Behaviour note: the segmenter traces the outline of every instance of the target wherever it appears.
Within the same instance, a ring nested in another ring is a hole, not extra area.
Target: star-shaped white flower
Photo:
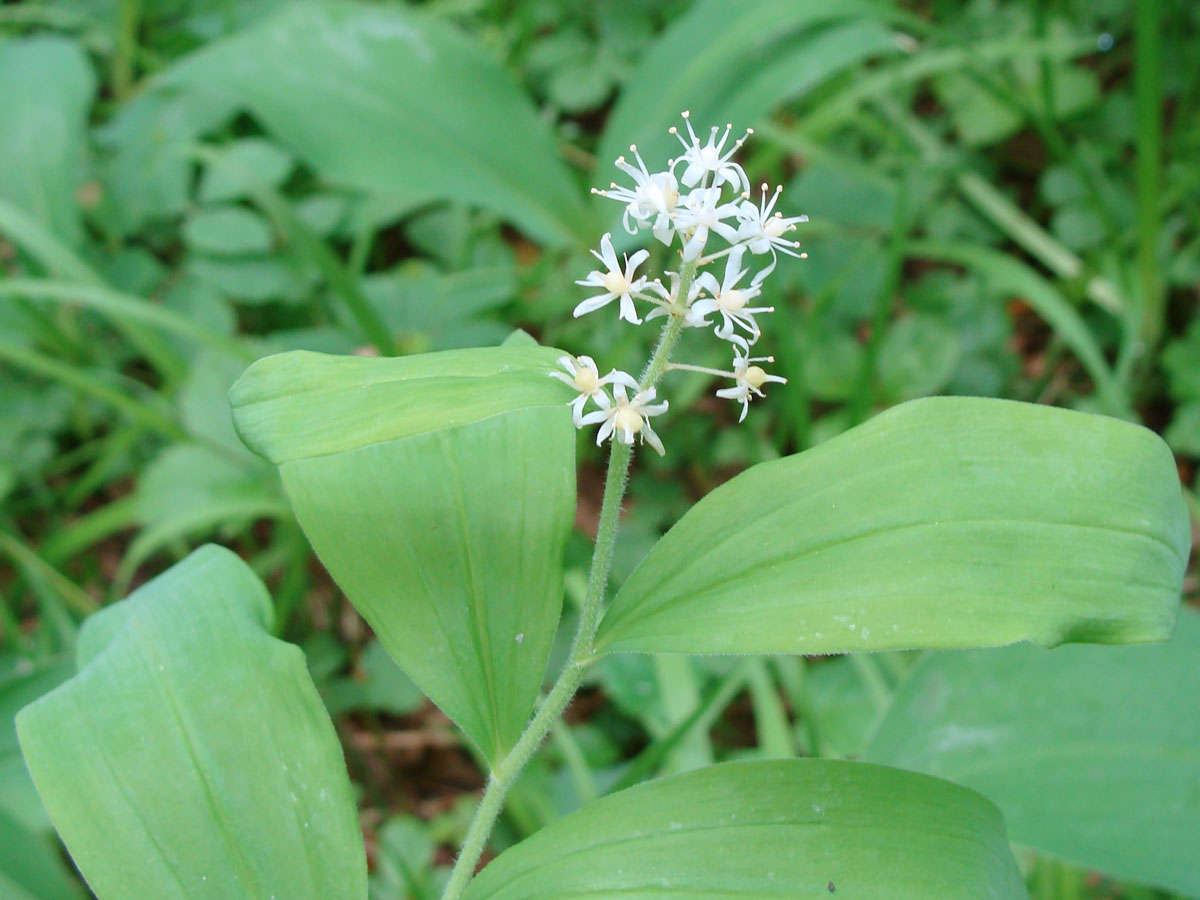
[[[612,405],[604,387],[609,384],[624,384],[636,390],[637,382],[630,374],[613,369],[609,374],[601,377],[594,361],[590,356],[582,355],[577,357],[566,356],[560,357],[557,361],[566,372],[550,372],[549,375],[562,381],[579,392],[577,397],[568,402],[572,409],[572,420],[577,428],[583,428],[583,411],[589,398],[604,411]]]
[[[736,353],[733,362],[735,386],[715,391],[717,397],[738,400],[742,403],[742,410],[738,420],[740,424],[746,417],[751,396],[765,397],[761,389],[766,382],[786,383],[786,378],[768,374],[759,366],[752,363],[775,361],[771,357],[749,358]]]
[[[602,423],[597,436],[597,446],[610,437],[627,445],[633,445],[635,435],[640,435],[643,442],[648,443],[662,456],[665,452],[663,444],[649,423],[649,418],[664,413],[669,405],[667,401],[657,404],[652,404],[657,392],[652,387],[637,393],[630,399],[623,383],[616,383],[613,388],[614,404],[610,408],[593,412],[583,417],[583,425]]]
[[[710,231],[714,231],[731,244],[737,241],[737,229],[723,220],[737,216],[738,206],[734,203],[720,203],[722,191],[720,187],[696,188],[683,198],[676,212],[675,221],[676,229],[684,236],[683,260],[688,261],[696,259],[704,249],[709,237]]]
[[[737,139],[727,153],[723,150],[733,127],[729,123],[719,141],[717,137],[719,126],[713,126],[707,142],[702,145],[691,124],[689,111],[682,112],[691,142],[684,139],[676,127],[668,130],[679,139],[685,150],[682,156],[672,161],[672,173],[678,164],[685,163],[685,170],[680,180],[686,187],[693,187],[711,173],[713,177],[710,187],[718,187],[727,182],[733,184],[739,193],[749,189],[747,176],[741,166],[731,161],[732,157],[745,141],[745,137]],[[747,130],[746,135],[752,134],[752,130]]]
[[[606,271],[593,270],[584,280],[575,281],[580,285],[604,288],[604,292],[583,301],[574,309],[574,316],[579,317],[602,307],[619,297],[620,303],[619,317],[635,324],[641,324],[633,300],[646,287],[647,281],[646,277],[634,278],[636,268],[650,256],[646,249],[637,250],[632,256],[626,255],[626,262],[623,271],[618,260],[611,241],[611,233],[605,233],[601,241],[601,253],[590,251],[605,267]]]
[[[607,190],[593,189],[593,193],[627,204],[623,217],[623,224],[628,234],[636,234],[640,228],[652,226],[654,236],[666,246],[673,240],[674,228],[673,216],[680,197],[677,180],[671,171],[650,174],[635,145],[631,145],[630,149],[637,162],[636,168],[622,156],[615,161],[615,165],[634,179],[635,188],[620,186],[613,182]]]
[[[737,240],[743,242],[752,253],[758,255],[770,252],[772,256],[771,264],[755,276],[755,284],[759,283],[772,272],[776,264],[776,251],[802,259],[807,255],[798,252],[799,243],[785,236],[796,229],[798,223],[808,222],[807,215],[784,218],[781,212],[774,211],[774,206],[782,191],[782,187],[777,187],[768,200],[768,186],[764,183],[761,187],[761,198],[758,204],[746,198],[738,207],[737,217],[740,223],[737,233]]]
[[[736,287],[749,270],[740,268],[745,248],[740,245],[734,247],[727,258],[723,280],[719,285],[712,273],[702,273],[696,280],[713,295],[699,300],[691,307],[697,317],[706,320],[709,313],[718,312],[722,318],[722,323],[715,328],[716,335],[737,345],[746,353],[750,344],[757,340],[761,332],[754,318],[756,314],[772,312],[774,307],[748,307],[748,302],[761,293],[761,289],[753,281],[750,287],[742,288]],[[753,338],[749,341],[735,332],[735,325],[747,332]]]

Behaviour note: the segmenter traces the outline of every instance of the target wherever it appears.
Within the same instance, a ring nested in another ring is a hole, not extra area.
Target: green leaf
[[[902,687],[867,749],[868,758],[950,779],[984,793],[1001,807],[1015,841],[1124,879],[1151,883],[1192,896],[1200,896],[1200,867],[1196,866],[1200,813],[1200,718],[1193,714],[1200,694],[1200,614],[1184,607],[1173,641],[1163,646],[1121,648],[1065,647],[1049,652],[1026,644],[995,650],[937,654],[928,658]]]
[[[476,348],[385,359],[294,351],[263,358],[252,365],[230,391],[235,427],[252,450],[276,463],[336,453],[480,420],[494,414],[533,407],[557,407],[570,400],[570,392],[557,380],[548,377],[562,351],[541,347],[513,347],[505,348]]]
[[[943,388],[954,374],[961,355],[960,339],[953,329],[937,317],[920,313],[902,317],[888,331],[881,343],[878,360],[878,377],[887,395],[906,399],[933,393]]]
[[[904,404],[806,453],[754,466],[705,497],[666,535],[621,588],[601,626],[596,648],[605,651],[708,653],[823,653],[904,648],[993,646],[1027,639],[1050,645],[1072,640],[1111,643],[1164,640],[1172,630],[1189,543],[1187,518],[1171,453],[1153,432],[1118,420],[1009,401],[960,398],[929,398]]]
[[[524,900],[541,897],[568,898],[623,897],[637,898],[806,897],[896,898],[1017,900],[1028,897],[1010,852],[999,813],[983,797],[942,781],[887,768],[858,763],[808,760],[724,764],[645,784],[608,796],[550,825],[493,860],[468,888],[464,900]]]
[[[482,320],[481,314],[510,300],[517,291],[515,269],[510,266],[486,266],[443,275],[429,266],[407,264],[387,272],[370,275],[363,279],[363,292],[379,310],[386,323],[397,333],[428,335],[433,349],[449,349],[491,343],[489,336],[499,342],[512,328],[499,322]]]
[[[221,124],[236,111],[236,99],[202,86],[185,94],[175,91],[149,89],[122,107],[114,119],[97,132],[98,141],[110,152],[103,173],[107,197],[111,199],[117,226],[126,234],[132,233],[149,221],[183,213],[188,206],[194,177],[194,161],[187,151],[199,136]]]
[[[527,720],[540,687],[561,605],[563,548],[574,518],[574,432],[565,403],[571,393],[549,374],[560,351],[540,347],[512,346],[443,352],[402,358],[331,357],[297,351],[257,361],[230,392],[236,428],[250,447],[278,464],[292,507],[318,555],[395,660],[493,762],[512,746]]]
[[[542,240],[563,245],[589,239],[593,230],[579,190],[558,154],[554,137],[510,75],[480,46],[444,20],[395,6],[295,3],[245,31],[206,47],[160,75],[161,89],[178,88],[233,98],[325,177],[342,185],[376,191],[420,192],[422,196],[450,198],[496,210]]]
[[[240,259],[215,259],[196,256],[188,260],[184,271],[233,298],[246,303],[262,303],[296,298],[298,285],[296,275],[284,262],[276,257]]]
[[[1194,319],[1183,336],[1169,342],[1164,349],[1161,360],[1161,364],[1169,377],[1172,395],[1179,401],[1200,401],[1200,319]]]
[[[1193,401],[1179,405],[1174,416],[1164,435],[1169,445],[1178,453],[1200,458],[1200,401]]]
[[[243,452],[243,458],[217,452],[207,446],[185,443],[170,445],[146,465],[140,474],[134,498],[140,530],[125,552],[115,578],[118,587],[126,587],[139,567],[155,553],[182,539],[206,536],[232,525],[246,526],[262,518],[290,520],[291,516],[274,472],[263,461]]]
[[[1094,335],[1077,308],[1055,286],[1029,266],[1010,255],[983,245],[964,242],[912,241],[908,246],[909,252],[971,269],[984,278],[989,293],[1000,296],[1015,295],[1027,303],[1054,329],[1056,336],[1072,350],[1096,385],[1097,397],[1109,414],[1125,414],[1129,407],[1122,388],[1114,376]]]
[[[16,204],[45,225],[64,242],[75,246],[82,238],[80,207],[75,195],[79,185],[87,142],[87,118],[96,83],[85,53],[77,43],[59,37],[39,36],[25,39],[0,41],[0,160],[0,197]]]
[[[230,143],[220,148],[219,152],[227,164],[206,167],[199,191],[200,200],[204,203],[220,202],[251,197],[255,186],[277,187],[286,179],[295,166],[295,161],[289,154],[270,141],[259,138],[244,138]]]
[[[83,875],[101,900],[129,898],[309,898],[359,900],[366,894],[365,858],[354,804],[338,740],[297,648],[270,638],[271,600],[251,570],[231,552],[206,545],[129,597],[88,619],[79,637],[80,674],[20,712],[16,725],[27,764],[54,823]]]
[[[698,2],[643,54],[608,121],[598,157],[605,167],[635,143],[652,171],[679,152],[679,142],[667,133],[668,126],[680,124],[680,111],[690,110],[697,130],[732,121],[739,128],[753,124],[780,103],[802,95],[837,73],[896,47],[886,26],[872,17],[872,7],[857,3],[826,4],[813,0],[766,0],[732,5],[724,0]]]
[[[183,239],[194,250],[221,256],[264,253],[270,250],[272,245],[271,229],[262,216],[246,208],[235,206],[227,206],[201,210],[188,219],[183,228]]]
[[[382,711],[401,716],[413,713],[425,702],[424,695],[403,672],[378,641],[373,641],[364,649],[355,675],[332,682],[325,691],[326,704],[332,716],[346,711],[363,709]]]

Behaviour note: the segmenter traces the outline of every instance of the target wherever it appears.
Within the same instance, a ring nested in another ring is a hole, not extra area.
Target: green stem
[[[619,521],[620,506],[625,493],[633,447],[616,440],[614,436],[611,446],[604,494],[585,596],[580,612],[580,619],[567,662],[551,690],[513,747],[492,770],[442,896],[442,900],[459,900],[473,876],[487,841],[510,790],[573,697],[593,662],[594,640],[603,612],[603,605]],[[664,374],[684,324],[682,304],[677,299],[639,383],[640,391],[653,387]],[[677,298],[687,298],[696,274],[696,262],[683,264]]]

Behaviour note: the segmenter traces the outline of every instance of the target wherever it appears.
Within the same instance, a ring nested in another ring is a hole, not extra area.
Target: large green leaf
[[[1027,639],[1050,645],[1070,640],[1112,643],[1162,640],[1170,636],[1190,540],[1187,517],[1171,453],[1153,432],[1119,420],[1009,401],[960,398],[931,398],[910,402],[807,452],[756,466],[723,485],[697,504],[657,545],[621,588],[601,626],[597,647],[603,650],[700,653],[830,653],[863,650],[992,646]]]
[[[532,345],[444,352],[403,358],[332,357],[299,351],[268,358],[253,365],[230,392],[236,426],[249,446],[278,464],[293,509],[320,558],[375,631],[386,650],[493,762],[512,746],[528,718],[541,684],[561,605],[563,548],[574,517],[574,430],[565,404],[571,393],[549,375],[559,351]]]
[[[342,3],[295,3],[248,30],[206,47],[162,75],[158,86],[226,97],[251,111],[269,130],[327,178],[352,187],[450,198],[496,210],[543,240],[564,244],[588,239],[593,230],[582,195],[559,156],[553,136],[512,78],[482,47],[443,20],[401,7]]]
[[[690,109],[696,129],[733,121],[739,128],[753,124],[782,102],[798,97],[833,75],[896,47],[890,33],[872,7],[858,3],[825,4],[816,0],[769,0],[732,4],[725,0],[707,0],[696,4],[655,43],[645,51],[606,126],[598,157],[605,166],[635,142],[652,171],[678,152],[679,144],[665,129],[679,123],[679,112]]]
[[[898,770],[858,763],[806,760],[724,764],[637,786],[598,801],[550,825],[491,862],[469,887],[465,900],[509,900],[589,898],[813,898],[844,896],[865,900],[963,900],[1013,900],[1028,897],[1010,851],[1000,815],[983,797],[946,782]]]
[[[951,779],[986,794],[1002,808],[1014,840],[1125,879],[1151,883],[1200,897],[1200,715],[1200,613],[1184,608],[1173,641],[1162,646],[1121,648],[1065,647],[1049,652],[1029,645],[932,655],[904,684],[866,751],[871,759]]]
[[[240,559],[222,548],[206,545],[129,597],[90,618],[80,634],[78,675],[23,710],[16,719],[21,746],[36,786],[78,867],[101,900],[205,900],[297,898],[361,900],[366,891],[365,860],[354,803],[339,744],[299,649],[270,637],[271,604],[263,585]]]
[[[77,43],[57,37],[41,36],[20,40],[0,41],[0,182],[0,197],[11,201],[35,217],[63,241],[76,245],[82,236],[79,204],[76,197],[86,150],[88,112],[96,84],[85,53]]]

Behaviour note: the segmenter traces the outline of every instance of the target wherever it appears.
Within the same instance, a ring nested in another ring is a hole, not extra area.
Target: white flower
[[[786,378],[768,374],[759,366],[751,363],[774,361],[772,357],[748,358],[735,353],[733,362],[735,386],[715,391],[717,397],[738,400],[742,403],[742,410],[738,420],[740,424],[745,419],[752,394],[759,397],[765,396],[761,389],[766,382],[786,383]]]
[[[613,369],[608,375],[601,377],[594,361],[590,356],[583,355],[576,357],[566,356],[560,357],[557,361],[567,372],[549,372],[550,377],[557,378],[581,393],[568,403],[572,408],[572,419],[577,428],[583,428],[583,411],[588,399],[592,399],[601,409],[609,409],[611,402],[603,387],[608,384],[626,384],[636,390],[637,382],[630,374]]]
[[[637,167],[633,166],[622,156],[615,161],[615,165],[630,175],[635,181],[635,188],[622,187],[613,182],[608,190],[593,189],[593,193],[628,204],[623,215],[623,224],[628,234],[637,234],[639,227],[648,227],[653,219],[653,235],[666,246],[671,243],[674,231],[672,218],[679,199],[678,183],[672,171],[650,174],[635,145],[631,145],[630,149],[637,161]],[[630,226],[631,217],[637,226]]]
[[[632,256],[626,255],[626,265],[622,271],[611,241],[611,233],[606,233],[601,239],[601,253],[590,251],[606,268],[605,273],[594,269],[585,280],[575,281],[580,285],[604,288],[604,292],[583,301],[574,309],[573,316],[578,317],[603,307],[615,299],[620,298],[620,317],[634,324],[641,324],[633,300],[647,285],[647,277],[635,278],[634,273],[637,267],[649,257],[649,252],[644,249],[636,251]]]
[[[668,130],[680,140],[685,150],[683,156],[671,161],[672,172],[679,163],[685,163],[685,170],[680,180],[686,187],[693,187],[711,173],[713,177],[710,187],[718,187],[727,182],[733,184],[739,193],[749,190],[748,179],[740,165],[730,161],[735,152],[744,144],[745,137],[737,139],[727,153],[721,154],[732,130],[732,124],[728,124],[723,135],[717,140],[718,126],[713,126],[707,142],[703,147],[690,122],[690,113],[686,111],[682,113],[691,141],[686,141],[674,126]],[[746,135],[753,133],[748,128]]]
[[[716,335],[741,347],[744,352],[748,351],[749,344],[757,340],[761,333],[753,315],[774,311],[772,307],[751,308],[747,303],[762,292],[756,282],[747,288],[737,288],[738,284],[749,270],[740,268],[745,248],[739,245],[734,247],[727,258],[723,280],[719,285],[711,273],[702,273],[696,280],[714,296],[699,300],[691,307],[698,318],[705,319],[712,312],[720,313],[723,323],[715,328]],[[735,326],[740,327],[753,337],[749,341],[734,332]]]
[[[807,255],[797,252],[800,243],[783,236],[795,230],[797,223],[805,223],[809,218],[805,215],[787,218],[773,209],[783,189],[777,186],[768,201],[767,190],[768,186],[764,183],[761,187],[761,198],[758,204],[746,198],[740,205],[737,214],[740,224],[737,233],[737,239],[745,243],[752,254],[760,255],[769,252],[773,255],[771,264],[755,276],[755,284],[760,283],[776,266],[775,250],[802,259]]]
[[[722,220],[737,215],[738,208],[735,203],[720,204],[721,187],[694,189],[682,200],[675,217],[676,229],[684,236],[683,260],[688,261],[696,259],[706,245],[710,231],[714,231],[731,244],[737,240],[737,229]]]
[[[583,417],[582,421],[585,425],[603,422],[597,436],[597,446],[610,436],[627,445],[632,445],[635,435],[640,434],[643,442],[648,443],[662,456],[665,452],[663,444],[649,423],[649,417],[663,414],[668,408],[668,401],[651,405],[656,396],[655,388],[637,392],[630,400],[623,383],[616,383],[613,390],[615,403],[610,408],[593,412]]]

